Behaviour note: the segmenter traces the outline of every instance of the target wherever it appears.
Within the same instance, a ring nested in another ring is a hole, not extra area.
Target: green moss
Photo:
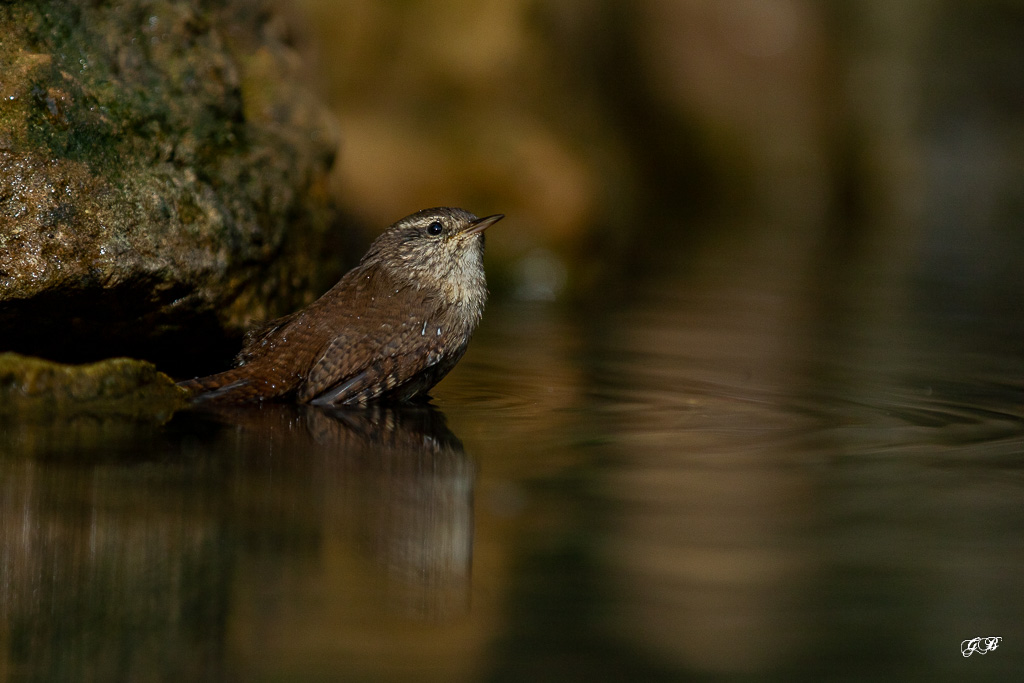
[[[148,362],[125,358],[110,359],[87,365],[67,365],[11,353],[0,354],[0,414],[51,416],[55,414],[75,414],[118,415],[144,419],[164,420],[184,405],[188,394]]]
[[[22,10],[11,17],[39,52],[54,55],[47,68],[34,75],[28,140],[33,147],[48,149],[51,155],[75,161],[86,161],[112,179],[125,170],[123,160],[165,160],[175,152],[175,143],[187,134],[194,136],[204,154],[210,156],[239,141],[240,105],[230,63],[224,63],[220,47],[184,8],[167,3],[154,3],[142,18],[137,12],[118,12],[97,2],[95,8],[41,2],[37,12]]]

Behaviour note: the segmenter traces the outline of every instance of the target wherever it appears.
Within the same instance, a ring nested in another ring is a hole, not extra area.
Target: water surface
[[[279,405],[184,413],[161,425],[81,417],[46,423],[7,416],[0,425],[0,670],[8,680],[510,680],[1004,680],[1022,668],[1024,485],[1022,316],[904,280],[810,281],[785,277],[765,260],[740,278],[731,262],[697,271],[671,268],[602,303],[576,306],[498,301],[491,306],[466,358],[435,391],[431,407],[339,412]],[[959,643],[975,636],[1000,636],[999,650],[964,659]]]

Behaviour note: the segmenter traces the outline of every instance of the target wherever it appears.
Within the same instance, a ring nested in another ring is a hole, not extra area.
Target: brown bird
[[[361,404],[376,399],[403,401],[425,393],[452,369],[463,355],[483,313],[487,292],[483,262],[484,230],[505,216],[498,214],[481,218],[457,208],[436,208],[419,211],[391,225],[372,244],[361,262],[320,298],[304,309],[265,324],[247,334],[233,370],[178,383],[193,393],[194,400],[243,401],[286,399],[321,405]]]

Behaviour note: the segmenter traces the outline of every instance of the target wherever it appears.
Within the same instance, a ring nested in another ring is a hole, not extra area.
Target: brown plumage
[[[360,263],[319,299],[304,309],[270,322],[249,333],[236,359],[237,367],[221,373],[179,383],[193,392],[196,400],[251,401],[269,399],[289,399],[307,403],[330,405],[361,403],[377,399],[408,400],[427,391],[459,362],[481,317],[487,295],[483,265],[484,229],[503,217],[499,214],[482,219],[455,207],[422,210],[393,224],[373,243]]]

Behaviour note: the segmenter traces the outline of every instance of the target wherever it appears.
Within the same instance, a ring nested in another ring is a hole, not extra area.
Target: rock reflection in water
[[[77,417],[71,420],[24,420],[5,417],[0,424],[0,679],[11,674],[13,680],[151,680],[155,670],[180,680],[206,680],[222,669],[229,580],[232,572],[231,531],[224,523],[224,503],[178,464],[161,464],[164,453],[154,453],[143,461],[128,457],[125,449],[150,442],[160,428],[116,418]]]
[[[0,424],[0,603],[0,671],[48,680],[133,680],[170,677],[202,681],[235,669],[233,652],[260,652],[257,642],[272,643],[278,653],[309,648],[312,629],[320,640],[345,641],[366,612],[406,620],[447,621],[468,610],[473,526],[473,466],[438,410],[428,407],[326,413],[317,409],[270,405],[180,415],[163,427],[147,425],[96,426],[108,448],[60,439],[61,424]],[[376,577],[378,590],[370,592],[370,605],[353,605],[352,594],[366,602],[367,576]],[[308,619],[312,603],[322,611],[319,619]]]

